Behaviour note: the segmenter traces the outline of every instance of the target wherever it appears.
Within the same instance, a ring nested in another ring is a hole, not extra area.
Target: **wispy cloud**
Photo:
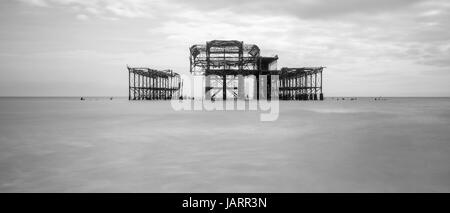
[[[450,80],[450,2],[446,0],[339,0],[287,0],[283,1],[263,0],[231,0],[227,1],[193,0],[189,1],[177,0],[18,0],[24,4],[42,8],[49,12],[64,11],[71,15],[74,20],[84,20],[75,35],[91,34],[91,32],[100,32],[92,36],[102,40],[87,51],[99,53],[115,59],[108,51],[118,52],[124,49],[129,53],[125,58],[118,53],[122,60],[133,61],[133,54],[140,60],[147,58],[156,66],[179,69],[178,73],[188,71],[187,50],[189,45],[215,39],[235,39],[259,45],[265,55],[279,54],[279,66],[295,66],[324,65],[329,67],[327,71],[330,87],[335,91],[341,91],[337,83],[344,80],[348,82],[368,82],[376,78],[378,82],[390,82],[392,78],[409,83],[416,81],[407,80],[411,73],[415,73],[414,78],[431,78],[429,72],[439,72],[441,76],[436,76],[435,81]],[[94,38],[87,36],[83,39],[70,34],[77,40],[73,45],[87,43]],[[59,32],[66,29],[52,29]],[[106,42],[113,39],[116,43]],[[106,23],[113,19],[115,23]],[[345,79],[340,73],[346,73]],[[96,53],[91,57],[99,57]],[[353,88],[346,92],[354,92]],[[392,92],[385,88],[384,92]],[[103,42],[109,45],[99,45]]]

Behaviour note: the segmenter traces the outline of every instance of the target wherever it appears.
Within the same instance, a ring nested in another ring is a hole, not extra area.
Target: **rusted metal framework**
[[[280,83],[279,88],[280,93],[279,98],[283,100],[323,100],[322,83],[322,74],[324,67],[303,67],[301,68],[282,68],[280,72],[279,83]]]
[[[190,72],[194,75],[204,75],[206,79],[205,94],[211,94],[207,92],[211,92],[213,97],[220,92],[222,92],[222,99],[226,100],[227,96],[227,92],[232,94],[236,99],[238,95],[237,88],[244,86],[242,81],[238,81],[236,77],[238,75],[247,76],[253,74],[256,78],[257,96],[259,99],[259,75],[267,75],[276,74],[276,68],[273,71],[273,62],[276,66],[277,56],[273,57],[261,57],[259,46],[252,44],[245,44],[241,41],[231,40],[214,40],[205,43],[207,44],[197,44],[190,47]]]
[[[129,100],[165,100],[180,97],[181,93],[180,94],[181,80],[180,75],[176,73],[171,70],[163,70],[161,71],[148,68],[135,68],[127,67],[129,72]]]
[[[271,99],[271,95],[273,86],[278,86],[280,99],[287,100],[323,100],[322,85],[322,72],[324,67],[283,68],[277,71],[277,64],[278,56],[270,57],[264,57],[260,55],[260,49],[257,45],[251,44],[245,44],[241,41],[231,40],[214,40],[201,44],[197,44],[190,47],[190,71],[192,75],[201,75],[205,76],[205,98],[214,97],[222,91],[222,100],[227,100],[227,93],[232,95],[235,99],[239,97],[238,88],[246,86],[244,82],[238,80],[237,75],[248,76],[250,75],[255,76],[256,88],[256,99],[264,98]],[[261,88],[260,88],[262,82],[268,93],[263,98],[260,94]],[[276,82],[271,81],[271,75],[277,75],[279,80]],[[259,80],[263,76],[267,79],[266,84]]]
[[[228,75],[240,75],[238,74],[246,75],[255,74],[258,69],[258,61],[260,54],[260,50],[258,46],[251,44],[245,44],[240,41],[230,40],[232,41],[215,40],[206,42],[206,45],[201,44],[193,45],[190,49],[190,69],[191,73],[195,75],[215,75],[219,76]]]

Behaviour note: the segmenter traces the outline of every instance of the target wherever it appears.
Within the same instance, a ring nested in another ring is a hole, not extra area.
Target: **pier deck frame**
[[[279,73],[280,73],[280,88],[279,86],[280,93],[279,98],[283,100],[323,100],[322,74],[324,67],[303,67],[299,68],[282,68]]]
[[[180,75],[176,73],[171,70],[161,70],[163,71],[142,67],[127,67],[128,71],[129,83],[129,91],[128,100],[165,100],[175,98],[179,98],[181,95],[180,91],[181,85],[181,80]]]

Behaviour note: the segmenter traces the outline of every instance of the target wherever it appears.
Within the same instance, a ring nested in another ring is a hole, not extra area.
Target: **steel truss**
[[[322,83],[322,77],[323,67],[304,67],[300,68],[282,68],[280,72],[279,83],[279,89],[280,93],[279,98],[283,100],[323,100]]]
[[[163,70],[161,71],[148,68],[135,68],[127,67],[129,72],[129,100],[165,100],[175,98],[179,98],[181,95],[180,91],[181,85],[181,80],[180,75],[176,73],[171,70]]]

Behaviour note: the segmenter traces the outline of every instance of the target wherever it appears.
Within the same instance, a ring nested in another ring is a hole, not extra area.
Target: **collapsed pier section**
[[[324,100],[322,89],[322,74],[324,67],[312,67],[292,68],[288,68],[284,67],[286,68],[282,68],[279,74],[279,98],[282,100]]]
[[[166,100],[174,98],[179,98],[181,95],[180,91],[181,85],[181,79],[179,74],[174,72],[171,70],[157,70],[148,68],[138,67],[133,68],[127,66],[129,74],[129,100]]]

